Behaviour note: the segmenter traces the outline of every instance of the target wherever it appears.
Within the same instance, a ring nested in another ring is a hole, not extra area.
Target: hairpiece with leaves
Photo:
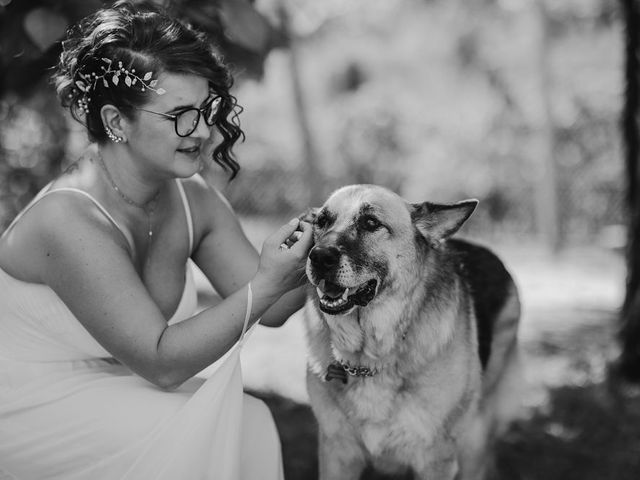
[[[121,61],[118,61],[117,67],[114,67],[114,62],[107,58],[100,58],[105,65],[100,65],[101,72],[84,73],[80,72],[77,73],[79,79],[74,82],[76,87],[84,94],[77,101],[78,107],[87,114],[89,113],[90,92],[95,89],[97,83],[101,81],[105,88],[116,87],[121,84],[121,77],[125,77],[122,81],[124,85],[130,88],[139,88],[143,93],[147,90],[153,91],[158,95],[162,95],[167,92],[162,88],[156,88],[158,80],[152,78],[153,72],[147,72],[141,76],[137,75],[134,68],[128,69],[124,67]]]

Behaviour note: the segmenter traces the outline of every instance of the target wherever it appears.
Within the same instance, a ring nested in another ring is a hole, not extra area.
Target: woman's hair
[[[240,169],[231,150],[235,142],[244,135],[239,125],[238,114],[243,110],[230,92],[233,82],[231,74],[206,36],[170,16],[151,3],[138,3],[134,6],[129,0],[117,1],[112,7],[99,10],[85,18],[69,30],[57,68],[53,76],[57,92],[63,106],[70,109],[72,116],[86,126],[90,139],[99,142],[107,141],[107,135],[99,112],[105,104],[115,105],[128,118],[135,118],[136,108],[143,106],[151,95],[162,94],[162,88],[154,88],[159,74],[163,72],[178,74],[192,74],[208,79],[210,90],[222,98],[216,124],[224,140],[213,150],[213,159],[224,168],[231,171],[232,179]]]

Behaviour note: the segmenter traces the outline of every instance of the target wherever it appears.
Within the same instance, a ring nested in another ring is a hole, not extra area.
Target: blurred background
[[[634,259],[630,228],[634,228],[632,173],[623,134],[623,113],[631,102],[625,78],[625,51],[634,31],[624,27],[640,9],[633,0],[246,0],[160,0],[178,16],[209,32],[236,74],[234,93],[244,110],[240,118],[247,140],[235,149],[242,171],[232,183],[221,169],[212,168],[207,178],[227,195],[256,248],[279,225],[311,206],[318,206],[336,187],[357,182],[385,185],[411,201],[451,202],[474,196],[481,204],[461,234],[490,246],[503,257],[521,289],[524,312],[520,335],[527,367],[522,397],[529,413],[496,446],[496,479],[636,479],[640,473],[640,392],[635,384],[612,374],[611,367],[623,347],[640,353],[638,327],[625,329],[623,335],[637,340],[627,348],[619,328],[639,321],[632,307]],[[93,0],[0,0],[0,224],[5,226],[34,194],[87,146],[86,134],[59,106],[48,77],[60,50],[60,40],[69,25],[108,2]],[[242,357],[246,386],[270,404],[282,435],[287,479],[308,479],[316,475],[314,418],[308,408],[304,383],[306,350],[303,322],[298,314],[280,329],[257,328]],[[199,277],[203,305],[215,298],[203,277]]]

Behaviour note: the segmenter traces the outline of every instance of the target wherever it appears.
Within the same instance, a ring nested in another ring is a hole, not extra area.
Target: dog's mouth
[[[328,314],[335,315],[345,312],[356,306],[366,306],[376,295],[378,283],[374,278],[354,287],[344,287],[322,279],[316,287],[319,300],[319,304],[321,311]]]

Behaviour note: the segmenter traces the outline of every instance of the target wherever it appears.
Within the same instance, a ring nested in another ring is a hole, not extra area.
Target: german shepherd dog
[[[451,237],[473,213],[478,201],[469,200],[449,205],[429,203],[411,204],[385,188],[369,185],[352,185],[337,190],[322,207],[309,213],[313,223],[315,243],[308,256],[306,271],[311,286],[305,310],[309,353],[307,384],[311,405],[319,426],[319,475],[321,480],[358,479],[365,470],[389,474],[412,475],[414,479],[437,480],[481,478],[486,467],[491,439],[499,425],[496,401],[510,365],[516,365],[516,335],[520,311],[516,286],[500,260],[486,248]]]

